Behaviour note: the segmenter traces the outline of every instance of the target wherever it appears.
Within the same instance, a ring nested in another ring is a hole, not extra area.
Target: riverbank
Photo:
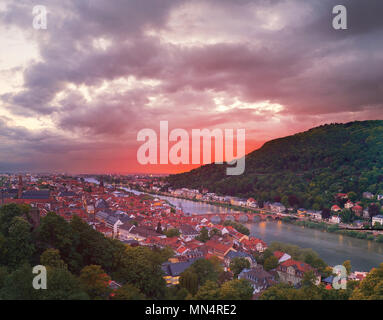
[[[285,223],[291,224],[321,231],[326,232],[338,234],[349,237],[358,239],[363,240],[373,241],[379,243],[383,243],[383,235],[374,235],[373,232],[366,231],[348,230],[343,230],[337,225],[332,224],[324,222],[316,222],[308,220],[299,220],[288,217],[284,217],[280,219]],[[228,209],[241,212],[250,213],[254,213],[259,214],[261,213],[259,209],[246,208],[225,203],[192,199],[180,196],[176,196],[162,192],[154,192],[150,190],[146,190],[141,188],[138,191],[153,195],[161,196],[190,201],[198,203],[202,203],[217,206]],[[272,217],[272,213],[265,212],[264,215]]]

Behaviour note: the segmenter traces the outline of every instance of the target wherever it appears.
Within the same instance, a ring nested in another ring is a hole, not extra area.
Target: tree
[[[16,217],[20,217],[27,214],[29,211],[29,206],[23,205],[12,204],[14,203],[10,204],[7,204],[0,207],[0,233],[7,237],[8,235],[9,228],[11,224],[13,219]]]
[[[179,283],[181,287],[186,289],[190,294],[195,295],[198,289],[198,277],[196,273],[191,270],[188,270],[188,269],[183,272],[182,272],[180,276]]]
[[[125,253],[121,259],[120,266],[113,274],[113,278],[122,283],[130,283],[139,289],[144,295],[150,299],[162,299],[166,292],[166,283],[163,277],[159,255],[148,248],[139,246],[140,247],[127,247]]]
[[[305,272],[302,279],[302,286],[305,287],[310,288],[312,289],[315,285],[317,278],[314,272],[315,271],[310,270],[310,271]]]
[[[267,271],[274,269],[278,266],[278,258],[274,256],[269,256],[271,257],[266,258],[264,264],[264,269]]]
[[[247,259],[243,258],[234,258],[230,263],[230,269],[233,273],[235,278],[239,277],[238,276],[242,271],[244,269],[250,268],[250,263]]]
[[[62,268],[66,269],[68,267],[67,266],[63,260],[61,259],[59,250],[55,249],[48,249],[44,251],[40,257],[40,263],[45,266],[48,266],[54,268]]]
[[[248,280],[242,279],[239,280],[237,279],[229,281],[228,281],[223,284],[220,289],[220,299],[225,300],[250,300],[252,297],[253,293],[253,289],[251,284]]]
[[[353,202],[356,201],[357,197],[357,194],[354,192],[352,191],[347,194],[349,200]]]
[[[220,290],[219,286],[216,282],[208,280],[207,280],[204,285],[200,287],[195,297],[198,300],[218,300],[220,297]]]
[[[383,300],[383,290],[382,292],[383,284],[383,264],[382,262],[378,268],[374,268],[367,274],[366,278],[361,281],[358,287],[355,288],[350,298],[352,300]]]
[[[370,204],[368,208],[368,212],[370,219],[372,225],[372,218],[377,215],[379,215],[380,211],[380,209],[378,205],[374,203],[372,204]]]
[[[141,293],[139,289],[134,286],[130,284],[126,284],[121,287],[111,294],[112,299],[115,300],[143,300],[145,299],[145,295]]]
[[[9,300],[36,300],[41,298],[41,290],[35,290],[32,285],[34,275],[33,275],[31,265],[25,264],[20,267],[7,276],[4,280],[3,286],[0,290],[0,299]]]
[[[330,218],[331,214],[331,213],[330,209],[326,208],[323,208],[321,213],[323,221],[324,220],[328,220]]]
[[[195,238],[198,240],[202,242],[206,242],[210,239],[209,234],[209,233],[206,227],[203,227],[200,232],[200,234]]]
[[[173,237],[178,237],[180,234],[179,230],[174,228],[170,229],[164,232],[164,233],[168,238]]]
[[[88,300],[89,298],[88,294],[83,290],[81,288],[79,279],[68,271],[68,270],[62,267],[55,268],[47,267],[47,290],[41,290],[41,299],[48,300]]]
[[[7,246],[8,252],[7,250],[8,264],[10,267],[15,269],[25,263],[29,263],[33,253],[35,252],[35,247],[32,241],[31,227],[27,221],[20,217],[14,217],[11,223],[8,231]]]
[[[222,232],[218,229],[217,228],[213,228],[210,232],[210,237],[217,236],[221,237],[222,236]]]
[[[66,222],[64,218],[50,211],[46,216],[42,218],[39,226],[36,231],[37,237],[37,242],[41,252],[48,248],[54,248],[58,249],[63,256],[64,261],[68,262],[72,252],[74,248],[73,245],[73,234],[70,225]]]
[[[347,272],[347,275],[350,275],[351,273],[352,268],[351,263],[351,261],[349,260],[347,260],[343,262],[343,266],[344,266]]]
[[[100,266],[96,265],[91,265],[84,267],[81,271],[80,275],[80,279],[81,285],[84,291],[88,294],[91,299],[106,299],[109,295],[111,293],[111,289],[109,287],[110,278]]]
[[[198,283],[199,285],[203,285],[207,280],[210,280],[216,282],[218,279],[219,272],[216,267],[215,263],[209,260],[205,259],[199,259],[193,263],[188,269],[190,269],[197,275],[198,279]]]

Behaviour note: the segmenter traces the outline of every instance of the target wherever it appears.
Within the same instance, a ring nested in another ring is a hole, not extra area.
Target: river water
[[[369,271],[374,267],[378,267],[383,261],[383,244],[372,241],[357,239],[341,235],[298,226],[280,221],[268,221],[270,220],[245,224],[250,230],[252,236],[260,238],[269,244],[275,241],[293,244],[303,248],[310,248],[317,252],[322,259],[328,264],[334,266],[342,263],[346,260],[350,260],[352,265],[352,270],[363,271]],[[167,200],[172,204],[182,209],[186,213],[195,213],[199,214],[210,213],[231,213],[236,212],[235,210],[204,203],[170,197],[158,196],[163,199]]]
[[[346,260],[350,260],[352,265],[352,270],[363,271],[369,271],[374,267],[378,267],[383,261],[383,244],[372,241],[357,239],[341,235],[298,226],[280,221],[259,221],[261,222],[247,223],[246,225],[250,230],[252,236],[260,238],[269,244],[275,241],[293,244],[303,248],[310,248],[317,252],[322,259],[328,264],[334,266],[342,263]],[[164,196],[156,196],[167,201],[173,205],[181,209],[186,213],[204,214],[205,213],[232,213],[237,211],[231,209],[204,203]],[[125,189],[132,192],[134,190]],[[134,191],[138,195],[140,192]]]

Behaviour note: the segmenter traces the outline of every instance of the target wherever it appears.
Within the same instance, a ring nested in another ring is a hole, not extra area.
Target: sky
[[[168,121],[170,130],[178,128],[186,129],[246,129],[246,151],[250,152],[269,140],[307,130],[321,124],[383,118],[383,1],[379,0],[116,0],[56,0],[16,1],[2,0],[0,9],[0,172],[132,173],[137,172],[170,173],[186,171],[199,165],[139,165],[136,152],[142,143],[137,141],[137,132],[147,127],[159,132],[159,121]],[[347,8],[348,30],[335,30],[332,26],[332,8],[340,3]],[[34,29],[32,9],[37,4],[47,8],[47,29]]]

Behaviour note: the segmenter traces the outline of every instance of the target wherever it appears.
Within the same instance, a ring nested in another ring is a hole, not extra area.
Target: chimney
[[[23,186],[22,176],[20,175],[19,174],[18,181],[19,179],[18,186],[18,199],[21,199],[22,196]]]

